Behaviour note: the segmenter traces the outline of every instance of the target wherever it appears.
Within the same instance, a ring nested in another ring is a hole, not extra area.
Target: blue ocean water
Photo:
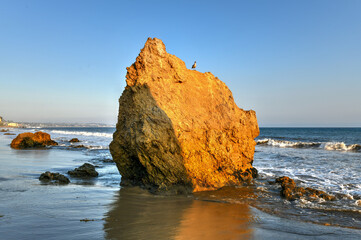
[[[302,142],[327,143],[343,143],[347,145],[357,144],[360,145],[361,143],[361,128],[260,128],[260,134],[257,140],[264,139],[285,140],[289,141]]]

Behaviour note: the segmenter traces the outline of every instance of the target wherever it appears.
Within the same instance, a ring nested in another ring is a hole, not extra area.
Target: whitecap
[[[113,133],[107,133],[95,132],[77,131],[73,131],[55,130],[50,131],[53,133],[59,134],[70,135],[74,135],[91,136],[102,137],[111,138],[113,137]]]
[[[318,147],[322,144],[318,142],[296,142],[283,140],[269,139],[261,139],[256,141],[256,143],[259,145],[266,145],[284,148],[290,147],[293,148],[301,148]]]
[[[357,144],[347,145],[343,142],[328,142],[324,144],[324,149],[326,150],[335,151],[333,150],[340,151],[356,151],[361,150],[361,145]]]
[[[265,145],[274,147],[287,148],[319,148],[330,151],[360,151],[361,149],[361,145],[357,144],[346,145],[344,142],[323,142],[325,143],[319,142],[300,142],[281,140],[274,139],[268,138],[264,138],[266,139],[262,139],[256,140],[257,145]]]

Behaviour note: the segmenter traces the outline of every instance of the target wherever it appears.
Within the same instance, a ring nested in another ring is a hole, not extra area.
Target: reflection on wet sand
[[[252,238],[252,230],[250,226],[252,214],[247,204],[234,204],[197,200],[192,197],[177,196],[169,197],[152,195],[138,188],[122,188],[116,197],[116,201],[112,204],[110,210],[106,216],[104,225],[105,235],[107,239],[177,239],[248,239]]]
[[[16,157],[22,157],[38,159],[46,159],[48,158],[50,153],[49,149],[43,148],[45,149],[31,149],[19,150],[11,149],[11,154],[14,154],[18,156]]]
[[[187,209],[185,211],[182,217],[181,223],[178,229],[175,239],[179,240],[198,239],[212,239],[216,240],[221,239],[250,239],[252,236],[252,230],[250,227],[250,217],[251,213],[247,204],[235,204],[211,202],[194,200],[191,206]]]
[[[177,229],[180,224],[184,210],[190,207],[192,203],[191,199],[184,197],[174,197],[158,196],[152,195],[145,191],[138,188],[122,188],[116,197],[116,201],[111,205],[111,209],[106,216],[104,226],[106,240],[107,239],[170,239],[174,238]]]

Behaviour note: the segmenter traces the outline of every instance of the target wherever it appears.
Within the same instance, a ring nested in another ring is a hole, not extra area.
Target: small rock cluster
[[[288,201],[293,201],[302,197],[305,197],[311,200],[314,199],[321,198],[327,201],[331,201],[335,200],[335,197],[326,193],[326,192],[310,188],[297,187],[297,186],[294,180],[286,176],[284,176],[276,179],[276,183],[280,184],[282,188],[281,192],[281,196],[285,197]]]
[[[92,165],[88,163],[86,163],[81,166],[71,171],[68,171],[68,174],[73,177],[85,178],[96,177],[98,176],[98,172],[95,170],[95,166]],[[53,173],[48,171],[46,172],[41,174],[39,178],[40,181],[54,183],[62,184],[66,184],[70,183],[70,180],[65,176],[59,173]]]
[[[39,178],[40,181],[47,182],[57,183],[62,184],[66,184],[70,183],[70,180],[65,176],[59,173],[53,173],[48,171],[46,172],[41,174]]]

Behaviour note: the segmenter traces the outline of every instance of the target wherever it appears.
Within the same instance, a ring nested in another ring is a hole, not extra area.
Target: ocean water
[[[257,144],[255,156],[254,165],[259,171],[262,177],[277,177],[285,175],[300,181],[305,185],[337,193],[348,194],[359,199],[361,196],[361,128],[261,128],[259,137],[256,140]]]
[[[261,128],[259,137],[255,139],[257,143],[253,166],[258,169],[260,177],[255,181],[261,191],[260,197],[271,203],[262,207],[269,211],[280,215],[285,214],[295,215],[295,218],[307,221],[317,222],[324,218],[333,223],[351,227],[361,228],[361,128]],[[279,192],[279,188],[267,183],[280,176],[287,176],[293,178],[299,186],[315,188],[336,196],[336,201],[325,202],[321,200],[313,202],[302,199],[291,202],[283,200],[284,205],[279,205],[274,192]]]
[[[261,128],[261,134],[256,140],[258,144],[254,158],[254,165],[259,171],[259,178],[247,186],[226,188],[216,191],[198,193],[193,196],[166,197],[152,195],[138,188],[123,189],[119,185],[121,178],[109,152],[109,147],[115,127],[49,127],[43,126],[23,129],[10,129],[12,133],[43,131],[48,133],[60,144],[48,150],[12,150],[9,145],[14,136],[0,136],[0,239],[30,239],[34,238],[61,239],[231,239],[270,239],[276,237],[280,239],[337,239],[342,236],[344,240],[361,237],[361,208],[357,203],[361,198],[360,160],[361,128]],[[296,179],[298,184],[323,190],[335,195],[339,194],[337,200],[332,202],[309,202],[302,200],[291,202],[279,197],[280,186],[267,183],[283,175]],[[86,162],[94,164],[99,174],[98,178],[91,180],[71,179],[69,186],[43,185],[38,180],[39,175],[45,171],[59,172],[66,175],[68,171]],[[77,138],[82,142],[76,143],[69,143],[70,138]],[[81,144],[85,148],[72,148]],[[334,227],[321,226],[327,223]],[[79,221],[83,219],[92,220],[87,222]]]

